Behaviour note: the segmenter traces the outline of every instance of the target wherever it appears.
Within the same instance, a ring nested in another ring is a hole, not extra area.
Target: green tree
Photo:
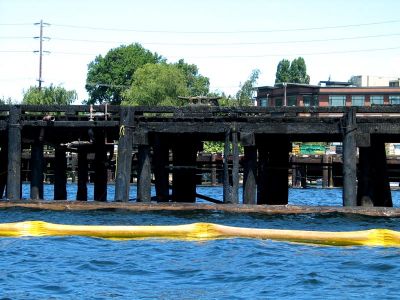
[[[178,96],[188,96],[189,94],[185,75],[183,71],[175,65],[163,63],[159,64],[148,64],[137,70],[133,76],[133,80],[131,88],[124,93],[124,100],[122,104],[155,106],[166,105],[182,105],[184,104],[182,100],[178,99]]]
[[[258,79],[260,74],[260,70],[256,69],[254,70],[253,70],[250,76],[241,87],[239,91],[237,92],[236,96],[237,102],[239,106],[248,106],[252,104],[255,85]]]
[[[286,59],[284,59],[279,62],[277,67],[275,83],[290,82],[291,82],[290,73],[290,61]]]
[[[136,43],[127,46],[123,45],[117,48],[110,50],[104,57],[100,55],[95,58],[88,66],[88,71],[86,83],[86,86],[89,96],[88,104],[92,104],[106,102],[113,104],[120,104],[122,100],[122,94],[132,85],[132,78],[136,70],[149,63],[157,63],[163,61],[163,58],[156,53],[153,53],[143,48],[140,44]]]
[[[73,101],[77,99],[77,94],[75,90],[67,90],[60,86],[55,86],[51,85],[48,87],[44,87],[40,90],[36,87],[31,87],[26,91],[24,91],[23,99],[22,104],[41,105],[51,105],[55,104],[62,105],[70,105]]]
[[[285,58],[279,62],[277,67],[275,83],[292,83],[309,84],[310,80],[310,76],[307,73],[305,61],[302,57],[298,57],[291,62]]]
[[[209,94],[209,89],[210,83],[209,78],[203,76],[199,74],[199,71],[197,66],[193,64],[189,64],[185,63],[183,59],[180,59],[177,63],[173,64],[181,70],[182,70],[186,78],[186,82],[190,97],[191,96],[203,96]]]
[[[309,84],[310,80],[310,76],[308,75],[307,74],[306,65],[304,59],[301,57],[298,58],[293,60],[290,66],[290,82],[294,83]]]
[[[0,100],[0,105],[4,105],[8,104],[6,105],[12,104],[12,102],[13,102],[11,97],[6,98],[3,96]]]

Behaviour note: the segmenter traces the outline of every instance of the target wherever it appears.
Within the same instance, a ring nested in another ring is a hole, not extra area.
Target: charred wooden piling
[[[343,174],[343,206],[392,206],[389,183],[390,177],[384,143],[400,142],[400,107],[393,106],[359,107],[289,107],[275,108],[253,107],[213,107],[204,105],[181,107],[72,106],[37,106],[16,105],[12,106],[0,106],[0,158],[0,193],[6,188],[6,199],[17,200],[21,198],[21,152],[26,149],[30,154],[30,172],[28,177],[31,184],[30,199],[43,199],[44,161],[44,152],[47,147],[54,149],[53,179],[55,200],[66,199],[67,167],[66,154],[73,153],[77,158],[78,186],[76,200],[88,200],[88,182],[94,182],[94,200],[107,202],[107,187],[110,169],[115,173],[115,192],[114,201],[129,201],[131,184],[136,179],[137,187],[136,201],[141,202],[157,201],[162,202],[194,202],[199,198],[219,203],[239,203],[239,184],[242,175],[243,183],[242,203],[274,205],[288,204],[288,176],[293,167],[293,185],[306,186],[307,167],[300,157],[289,158],[292,142],[343,142]],[[201,177],[207,172],[215,185],[217,165],[221,167],[223,190],[223,201],[196,194],[196,187]],[[225,146],[220,166],[214,154],[208,164],[197,160],[204,141],[219,141]],[[328,155],[318,159],[323,187],[331,186],[335,176],[334,159]],[[155,186],[155,197],[151,193],[152,182]],[[243,148],[243,155],[238,154],[240,144]]]

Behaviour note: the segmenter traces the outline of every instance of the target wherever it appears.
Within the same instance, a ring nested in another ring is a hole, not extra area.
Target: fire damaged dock
[[[43,106],[14,105],[0,107],[0,154],[2,158],[0,177],[0,189],[6,204],[21,200],[22,149],[28,149],[30,153],[30,200],[43,200],[44,160],[46,146],[54,150],[54,200],[67,200],[67,154],[73,152],[77,154],[77,191],[76,200],[87,201],[88,197],[87,189],[89,168],[88,155],[92,155],[91,166],[95,201],[106,202],[110,171],[115,174],[115,191],[114,202],[129,202],[129,190],[134,177],[137,184],[137,201],[145,204],[153,202],[193,203],[199,198],[226,205],[239,203],[239,185],[243,187],[243,205],[288,205],[289,169],[302,163],[290,157],[293,142],[343,142],[342,167],[343,207],[368,206],[392,207],[385,143],[400,142],[400,108],[396,106],[347,107],[223,107],[200,105],[173,107],[109,106]],[[212,199],[196,193],[196,187],[202,174],[210,172],[214,162],[199,168],[198,155],[205,141],[218,141],[223,143],[222,170],[223,200]],[[155,197],[151,193],[151,185],[155,185]],[[321,161],[321,165],[326,166],[330,161]]]

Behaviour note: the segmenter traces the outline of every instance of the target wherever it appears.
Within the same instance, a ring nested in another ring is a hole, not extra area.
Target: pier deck
[[[66,196],[66,153],[73,151],[78,154],[78,185],[77,200],[87,200],[88,164],[88,154],[94,154],[94,201],[107,201],[107,170],[115,167],[115,201],[128,201],[129,185],[134,175],[137,179],[138,189],[137,202],[195,202],[197,181],[200,171],[196,166],[197,153],[202,150],[203,141],[219,141],[224,143],[223,169],[224,203],[238,204],[239,172],[243,169],[243,203],[250,204],[287,205],[288,201],[288,184],[289,156],[292,142],[343,142],[343,206],[392,206],[385,149],[385,143],[400,142],[400,106],[348,107],[283,107],[279,108],[190,106],[180,107],[75,106],[39,106],[15,105],[11,106],[0,106],[0,155],[2,159],[0,178],[0,193],[6,188],[6,199],[20,200],[21,172],[21,154],[23,149],[31,149],[31,200],[43,199],[43,160],[44,144],[55,149],[54,200],[64,200]],[[156,198],[151,199],[150,190],[152,182],[156,187]],[[132,169],[132,157],[135,153],[138,165],[134,173]],[[244,155],[243,160],[239,162],[239,144],[243,147]],[[114,155],[116,164],[109,165]],[[114,154],[115,144],[119,150]]]

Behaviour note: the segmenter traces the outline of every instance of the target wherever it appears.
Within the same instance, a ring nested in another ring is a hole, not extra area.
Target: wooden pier
[[[392,206],[385,147],[385,143],[400,142],[400,106],[350,107],[287,107],[275,108],[253,107],[218,107],[198,105],[178,107],[79,106],[38,106],[14,105],[0,107],[0,142],[1,152],[0,193],[12,201],[21,199],[21,165],[23,149],[30,149],[31,156],[30,165],[31,200],[43,199],[44,146],[54,148],[54,200],[66,199],[66,153],[75,152],[78,158],[77,168],[78,188],[76,200],[87,201],[88,165],[88,155],[94,155],[93,163],[94,201],[107,201],[108,169],[115,168],[115,202],[128,201],[130,184],[134,175],[137,179],[137,202],[148,203],[152,201],[165,202],[195,202],[200,195],[195,194],[198,177],[203,171],[195,161],[204,141],[219,141],[225,144],[222,166],[223,180],[223,204],[237,204],[239,200],[239,174],[243,169],[243,204],[288,205],[288,173],[292,162],[289,158],[292,142],[343,142],[343,206]],[[244,148],[244,157],[239,161],[239,144]],[[154,182],[157,196],[151,198],[151,186]],[[133,175],[132,157],[135,153],[137,164]]]

